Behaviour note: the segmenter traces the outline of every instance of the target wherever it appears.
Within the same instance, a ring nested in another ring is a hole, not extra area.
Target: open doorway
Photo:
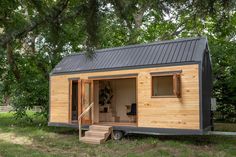
[[[115,79],[103,80],[99,80],[99,93],[98,97],[99,113],[99,123],[102,124],[121,124],[119,125],[126,124],[130,124],[135,125],[137,121],[136,89],[136,78],[125,78],[123,79]]]
[[[78,86],[78,80],[73,80],[72,83],[72,95],[71,93],[72,97],[71,108],[72,112],[71,117],[72,122],[75,121],[79,120],[78,119],[78,89],[79,91]]]
[[[93,81],[91,80],[70,80],[70,114],[69,118],[72,123],[77,123],[78,121],[78,117],[84,112],[85,112],[82,118],[81,119],[82,124],[91,124],[92,122],[92,111],[90,110],[87,112],[86,110],[93,101]]]

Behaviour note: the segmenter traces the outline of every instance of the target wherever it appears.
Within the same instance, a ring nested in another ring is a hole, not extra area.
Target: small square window
[[[173,76],[153,76],[153,96],[171,96],[175,95],[173,93]]]
[[[180,97],[180,75],[172,74],[174,75],[166,75],[156,76],[152,76],[152,96],[154,97],[158,97],[158,96],[162,97],[169,96],[173,96]]]

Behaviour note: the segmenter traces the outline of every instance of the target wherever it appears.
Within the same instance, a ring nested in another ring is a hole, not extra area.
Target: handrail
[[[79,119],[81,119],[89,110],[93,105],[93,103],[92,103],[86,108],[87,109],[83,111],[83,114],[82,112],[78,118]]]
[[[82,113],[78,116],[78,120],[79,130],[79,139],[81,139],[81,133],[82,135],[81,128],[81,120],[84,115],[93,107],[94,103],[92,102]],[[92,122],[93,120],[93,112],[92,114]]]

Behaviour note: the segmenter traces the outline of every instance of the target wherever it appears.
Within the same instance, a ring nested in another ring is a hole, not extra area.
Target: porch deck
[[[132,122],[98,122],[100,123],[95,123],[95,125],[99,125],[112,126],[130,126],[135,127],[138,125],[136,123]]]
[[[136,127],[137,125],[137,123],[133,122],[99,122],[97,123],[93,123],[96,125],[112,126],[127,126]],[[78,125],[78,122],[76,121],[72,121],[73,126],[74,125]]]

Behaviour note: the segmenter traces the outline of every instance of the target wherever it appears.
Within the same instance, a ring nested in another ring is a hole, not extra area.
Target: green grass
[[[224,136],[150,136],[128,136],[119,141],[110,140],[104,144],[100,145],[92,145],[81,143],[78,138],[78,133],[76,129],[63,128],[49,127],[45,125],[45,120],[41,117],[33,117],[35,122],[31,123],[26,121],[16,121],[11,113],[0,113],[0,157],[13,157],[17,156],[32,157],[48,157],[55,156],[59,157],[82,156],[107,156],[118,157],[122,156],[133,157],[139,157],[148,156],[146,157],[167,156],[199,157],[216,156],[224,157],[232,156],[236,156],[236,137]],[[236,127],[236,124],[216,124],[216,130],[222,129],[228,131],[235,131]]]
[[[215,126],[215,130],[218,131],[234,132],[236,132],[236,123],[215,123],[214,126]]]

